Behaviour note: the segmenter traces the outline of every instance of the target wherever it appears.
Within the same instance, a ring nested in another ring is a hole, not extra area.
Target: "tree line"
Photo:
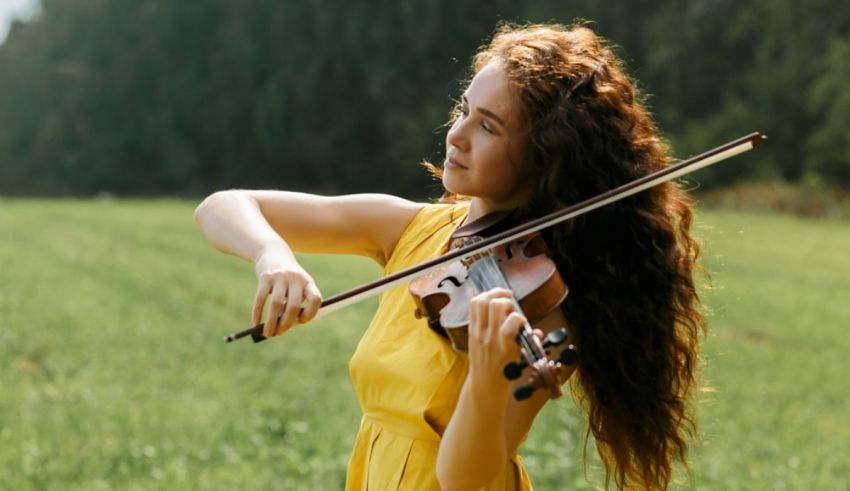
[[[658,0],[563,1],[477,0],[376,0],[365,2],[334,0],[208,0],[200,3],[163,0],[43,0],[38,18],[14,25],[0,51],[0,195],[85,196],[107,191],[118,195],[200,195],[215,189],[238,187],[286,188],[325,192],[384,191],[415,197],[434,194],[436,186],[418,164],[423,160],[440,161],[449,109],[462,90],[472,52],[486,40],[498,22],[566,22],[588,18],[595,30],[615,43],[678,157],[686,157],[756,129],[769,135],[769,143],[743,158],[701,172],[695,179],[707,187],[748,179],[780,179],[791,182],[812,181],[850,188],[850,10],[837,0],[781,0],[665,2]]]

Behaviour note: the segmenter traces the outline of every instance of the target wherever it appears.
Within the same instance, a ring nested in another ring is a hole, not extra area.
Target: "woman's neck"
[[[472,197],[470,200],[469,210],[466,218],[463,223],[470,223],[484,216],[497,211],[507,211],[515,209],[521,206],[522,203],[495,203],[491,201],[476,197]]]

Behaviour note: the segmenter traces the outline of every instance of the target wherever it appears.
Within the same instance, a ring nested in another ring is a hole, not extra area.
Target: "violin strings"
[[[496,287],[500,288],[511,289],[510,286],[496,260],[492,255],[488,255],[479,259],[473,263],[470,269],[470,278],[480,291],[486,291]],[[541,356],[526,336],[532,332],[527,322],[522,325],[522,331],[517,338],[518,342],[534,360],[541,358]],[[511,296],[516,312],[524,315],[518,301],[515,296]]]

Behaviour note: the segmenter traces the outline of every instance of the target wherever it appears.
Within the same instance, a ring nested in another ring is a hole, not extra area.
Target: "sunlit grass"
[[[294,330],[282,338],[256,345],[247,340],[227,345],[220,337],[247,324],[255,282],[250,264],[218,253],[205,243],[191,220],[193,203],[177,201],[117,202],[0,200],[0,489],[342,489],[348,456],[361,415],[347,373],[347,362],[376,304],[371,300]],[[692,454],[692,475],[679,474],[683,489],[847,489],[850,484],[850,425],[847,381],[850,314],[850,226],[846,222],[810,221],[775,214],[704,213],[698,233],[704,240],[704,262],[712,274],[713,288],[702,295],[712,311],[709,334],[704,345],[704,381],[714,390],[699,397],[701,436]],[[562,400],[544,409],[522,451],[537,490],[598,487],[595,459],[591,461],[587,483],[582,464],[583,417],[572,402]],[[364,258],[301,257],[327,296],[376,277],[380,270]]]

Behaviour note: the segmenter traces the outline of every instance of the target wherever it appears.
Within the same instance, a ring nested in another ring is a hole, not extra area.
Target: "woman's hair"
[[[705,328],[693,277],[699,246],[689,232],[693,202],[678,184],[666,183],[542,232],[570,292],[562,307],[581,360],[571,383],[572,393],[589,415],[588,435],[592,433],[606,471],[606,488],[612,476],[618,488],[666,488],[671,480],[674,460],[686,465],[686,449],[695,431],[689,396],[695,387],[700,333]],[[571,205],[669,165],[670,155],[638,93],[609,45],[586,26],[537,25],[521,26],[505,25],[498,27],[491,41],[474,55],[473,68],[476,73],[493,60],[500,62],[513,88],[527,137],[525,164],[537,184],[526,212],[538,216]],[[444,201],[458,199],[447,192]]]

